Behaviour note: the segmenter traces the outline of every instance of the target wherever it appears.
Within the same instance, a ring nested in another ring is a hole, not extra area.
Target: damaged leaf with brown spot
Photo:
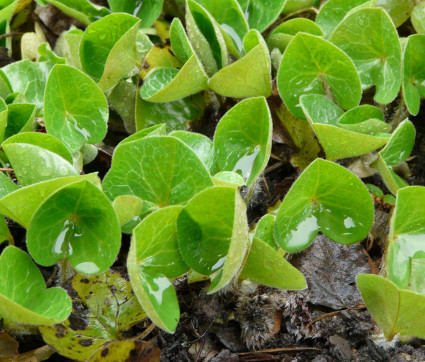
[[[137,323],[147,317],[146,316],[133,294],[130,283],[118,274],[108,271],[102,274],[91,276],[76,275],[71,281],[70,292],[73,302],[73,310],[68,320],[63,324],[58,324],[54,326],[40,328],[44,340],[63,356],[80,361],[88,359],[106,344],[115,341],[124,339],[123,333]]]

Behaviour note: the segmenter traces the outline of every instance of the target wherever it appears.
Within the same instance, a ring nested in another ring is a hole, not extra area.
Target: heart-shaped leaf
[[[32,103],[36,105],[38,109],[42,109],[44,102],[44,93],[47,80],[50,72],[53,66],[53,64],[49,62],[37,62],[37,63],[27,60],[23,60],[3,67],[2,70],[10,83],[13,92],[19,92],[24,96],[28,103]]]
[[[76,19],[85,25],[89,25],[90,23],[107,15],[111,13],[109,11],[107,8],[100,6],[94,4],[88,0],[45,0],[46,2],[51,4],[58,8],[64,13]]]
[[[275,250],[278,250],[278,246],[274,240],[273,232],[274,228],[274,225],[276,218],[274,215],[270,214],[265,214],[259,221],[256,226],[255,231],[255,237],[267,244]]]
[[[135,115],[136,121],[136,129],[141,130],[156,125],[166,123],[168,131],[179,130],[186,130],[192,121],[196,120],[202,117],[204,110],[204,102],[201,95],[197,94],[189,97],[166,103],[153,103],[143,100],[138,94],[136,101],[136,111]],[[167,118],[162,117],[167,113]]]
[[[183,204],[200,191],[213,185],[210,175],[202,162],[194,152],[186,145],[175,137],[159,136],[151,136],[133,142],[129,142],[118,146],[115,151],[110,171],[103,180],[103,185],[106,195],[112,200],[121,195],[133,195],[162,207],[169,205]],[[184,160],[183,164],[178,160]]]
[[[214,140],[214,150],[218,168],[222,171],[232,171],[237,173],[244,177],[247,186],[251,185],[263,171],[267,164],[270,156],[271,148],[272,127],[271,116],[266,100],[262,97],[246,99],[239,103],[226,113],[220,121],[216,129]]]
[[[245,98],[259,96],[269,97],[272,93],[271,82],[271,64],[269,51],[265,42],[260,33],[253,29],[245,38],[245,45],[246,55],[234,63],[220,70],[210,79],[208,84],[211,89],[217,93],[226,97],[241,98]],[[250,48],[246,43],[246,38],[256,38],[254,47]]]
[[[108,199],[97,187],[86,181],[81,181],[63,187],[49,197],[35,212],[28,227],[27,236],[27,242],[28,250],[34,259],[41,265],[50,266],[65,258],[67,258],[76,270],[81,273],[88,274],[100,273],[108,269],[115,260],[119,250],[121,242],[120,226],[116,215]]]
[[[107,100],[95,82],[82,72],[73,67],[66,65],[55,65],[51,72],[46,86],[45,97],[45,121],[47,131],[60,140],[73,152],[79,150],[84,144],[89,143],[91,144],[100,142],[105,137],[107,129],[107,124],[109,113]],[[78,97],[74,96],[78,93]]]
[[[79,29],[72,27],[71,26],[70,30],[66,31],[61,34],[57,40],[54,50],[57,55],[66,59],[66,64],[74,67],[80,70],[82,69],[79,53],[79,47],[83,32]]]
[[[83,35],[80,45],[80,56],[82,66],[86,73],[99,83],[100,89],[105,92],[114,86],[134,69],[138,61],[137,56],[136,41],[137,33],[140,23],[139,19],[127,14],[120,13],[118,14],[111,14],[89,25]]]
[[[338,104],[344,109],[349,109],[358,105],[361,97],[361,86],[359,77],[353,61],[342,51],[327,41],[318,37],[308,34],[300,33],[295,36],[286,49],[278,73],[277,84],[280,95],[290,111],[299,118],[305,119],[305,116],[300,107],[299,101],[300,95],[313,93],[318,94],[325,94],[330,97],[333,97]]]
[[[365,185],[353,174],[340,165],[317,158],[301,175],[293,185],[282,203],[276,218],[274,230],[274,239],[283,249],[289,252],[298,252],[312,243],[319,231],[334,241],[343,244],[350,244],[361,240],[366,237],[373,223],[374,211],[373,201]]]
[[[285,5],[286,0],[251,0],[247,2],[247,7],[245,12],[245,16],[247,17],[249,25],[251,29],[255,29],[262,32],[266,29],[277,19],[279,15],[282,11]]]
[[[396,27],[398,27],[403,24],[407,20],[408,20],[413,9],[415,5],[415,0],[374,0],[373,6],[380,7],[387,11],[394,23]]]
[[[211,76],[219,70],[227,65],[228,61],[227,48],[223,36],[217,23],[206,9],[193,0],[188,0],[186,3],[186,25],[189,38],[194,50],[198,56],[208,76]]]
[[[316,23],[311,20],[304,18],[297,18],[286,21],[275,28],[273,30],[267,38],[267,43],[270,49],[277,48],[283,53],[287,46],[293,38],[297,33],[302,32],[314,35],[320,36],[324,35],[322,30]]]
[[[418,34],[409,36],[404,50],[403,61],[403,79],[402,90],[403,98],[407,108],[412,115],[417,115],[419,111],[421,97],[425,99],[425,86],[423,85],[425,81],[425,35],[420,35]]]
[[[213,187],[200,192],[190,200],[178,217],[177,224],[179,249],[185,263],[197,272],[206,275],[211,275],[218,272],[215,276],[209,291],[211,293],[221,289],[233,279],[241,268],[250,245],[248,233],[246,214],[246,206],[239,194],[238,190],[232,187]]]
[[[401,69],[401,47],[396,28],[393,23],[387,12],[382,9],[376,8],[360,8],[348,14],[332,33],[329,40],[345,52],[354,62],[359,73],[362,84],[362,89],[367,89],[376,86],[376,92],[374,98],[375,101],[382,104],[390,103],[397,95],[400,89],[402,76]]]
[[[249,279],[252,282],[280,289],[299,290],[307,288],[307,284],[303,274],[294,267],[280,254],[269,245],[256,237],[254,237],[246,262],[239,278],[241,280]]]
[[[63,321],[67,318],[71,311],[71,301],[65,290],[61,288],[54,288],[46,289],[45,281],[40,271],[35,265],[28,254],[13,246],[8,246],[0,256],[0,312],[6,321],[32,325],[52,325]]]
[[[398,289],[394,283],[378,275],[361,274],[357,276],[357,286],[368,309],[377,321],[381,328],[386,338],[391,341],[397,334],[404,336],[414,336],[420,338],[425,338],[425,324],[422,318],[417,317],[425,313],[425,296],[410,291]]]
[[[334,103],[325,96],[316,94],[310,94],[304,95],[300,98],[300,103],[303,111],[313,128],[326,154],[327,159],[333,160],[361,155],[377,149],[386,144],[390,136],[379,131],[389,130],[389,125],[378,119],[368,117],[383,117],[379,109],[362,106],[356,107],[345,113]]]
[[[133,0],[108,0],[110,7],[113,12],[122,12],[130,14],[136,16],[141,19],[140,28],[147,28],[151,27],[160,14],[161,12],[164,0],[135,1]]]
[[[77,175],[77,173],[72,164],[56,153],[33,144],[25,143],[10,143],[6,144],[3,144],[2,147],[8,158],[21,185],[25,186],[44,181],[56,178]]]
[[[425,34],[425,2],[421,2],[415,6],[411,14],[411,21],[413,26],[415,30],[418,34]]]
[[[27,228],[34,213],[37,209],[44,201],[48,197],[62,187],[71,183],[80,181],[81,180],[86,180],[92,183],[98,187],[100,187],[100,181],[96,173],[86,175],[65,177],[51,180],[35,184],[14,190],[9,187],[7,194],[1,194],[2,198],[0,200],[0,212],[10,218],[16,221],[26,228]],[[2,188],[7,186],[4,181],[1,181]]]
[[[64,323],[46,327],[40,327],[40,331],[44,340],[64,357],[79,361],[85,361],[104,346],[115,340],[123,340],[123,333],[135,324],[147,317],[141,308],[132,291],[130,283],[118,274],[108,271],[98,275],[88,276],[78,275],[73,278],[69,286],[73,300],[73,310],[69,319]]]
[[[393,282],[401,289],[408,289],[425,295],[425,287],[423,283],[423,270],[416,270],[419,264],[423,264],[425,256],[425,222],[423,217],[424,213],[425,197],[425,188],[418,186],[411,186],[398,190],[397,195],[396,205],[392,216],[389,240],[390,242],[388,258],[388,269],[389,279]]]
[[[369,3],[369,0],[329,0],[321,7],[319,13],[317,14],[316,21],[317,25],[319,25],[323,31],[325,38],[328,38],[333,31],[336,27],[343,19],[349,11],[365,3]]]

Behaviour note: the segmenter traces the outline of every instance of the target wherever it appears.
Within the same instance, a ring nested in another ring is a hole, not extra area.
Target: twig
[[[134,341],[137,340],[144,340],[155,328],[157,326],[153,323],[151,323],[143,332],[133,338],[130,339]]]
[[[0,39],[3,39],[8,37],[12,37],[18,35],[22,35],[25,33],[19,32],[12,32],[10,33],[2,34],[0,35]]]
[[[264,174],[266,174],[266,175],[271,172],[274,171],[280,167],[284,165],[284,163],[282,162],[278,162],[274,164],[265,169]]]
[[[11,168],[0,168],[0,171],[5,172],[12,172],[15,171]]]
[[[279,348],[267,349],[259,351],[247,352],[240,352],[237,354],[242,356],[245,355],[256,354],[269,353],[288,352],[295,352],[307,350],[318,351],[322,350],[321,349],[312,347],[290,347],[286,348]]]

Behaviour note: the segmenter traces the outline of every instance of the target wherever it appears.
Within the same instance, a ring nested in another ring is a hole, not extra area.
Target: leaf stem
[[[393,132],[402,121],[409,115],[409,111],[408,111],[404,101],[403,97],[400,97],[400,99],[399,103],[390,123],[391,127],[391,132]]]

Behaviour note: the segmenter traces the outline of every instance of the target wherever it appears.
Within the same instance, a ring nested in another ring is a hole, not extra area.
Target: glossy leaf
[[[204,102],[201,95],[196,95],[166,103],[153,103],[143,100],[138,94],[136,101],[136,111],[135,115],[136,119],[136,130],[141,130],[156,125],[166,123],[168,131],[179,130],[184,130],[188,129],[191,122],[198,119],[203,115],[204,109]],[[163,117],[166,113],[167,117]]]
[[[400,90],[401,82],[401,48],[396,29],[388,13],[381,9],[377,8],[361,8],[348,14],[340,24],[334,30],[329,39],[334,44],[344,51],[354,62],[359,73],[362,84],[362,89],[368,89],[375,85],[376,89],[374,100],[379,103],[384,104],[389,103],[394,100]]]
[[[219,28],[219,26],[206,9],[193,0],[188,0],[186,4],[186,25],[189,39],[208,76],[211,76],[219,70],[227,65],[227,48],[222,34]]]
[[[163,4],[163,0],[107,0],[113,12],[124,12],[132,15],[137,17],[141,20],[140,27],[145,28],[150,28],[156,19],[157,19],[161,12]]]
[[[416,115],[419,113],[420,105],[420,100],[425,97],[425,88],[424,84],[425,80],[425,35],[412,35],[408,37],[403,56],[403,79],[402,90],[403,98],[407,108],[412,115]]]
[[[104,7],[100,6],[94,4],[88,0],[45,0],[46,2],[51,4],[60,9],[63,13],[76,19],[85,25],[89,25],[90,23],[107,15],[110,13],[108,9]]]
[[[221,171],[214,175],[213,179],[215,187],[216,186],[232,186],[241,187],[245,185],[245,181],[242,176],[234,172],[228,171]]]
[[[280,95],[290,111],[299,118],[306,119],[300,107],[299,101],[300,95],[313,93],[318,94],[325,94],[333,97],[338,104],[344,109],[349,109],[358,105],[361,97],[361,86],[359,77],[356,69],[352,61],[344,52],[325,40],[309,34],[299,33],[294,38],[288,46],[283,56],[278,75],[277,84]]]
[[[46,128],[48,132],[63,142],[68,148],[72,152],[79,150],[84,144],[89,143],[91,144],[100,142],[105,137],[107,129],[107,124],[109,113],[107,100],[95,82],[82,72],[70,66],[64,65],[55,65],[51,72],[46,86],[45,99],[45,118]]]
[[[232,171],[237,173],[244,177],[247,186],[251,185],[263,171],[267,164],[270,156],[271,148],[272,126],[270,112],[267,103],[263,97],[246,99],[239,103],[224,115],[217,126],[214,138],[214,150],[218,168],[222,171]]]
[[[380,326],[386,338],[391,341],[397,334],[404,336],[414,336],[420,338],[425,338],[425,324],[422,318],[417,318],[425,312],[425,296],[410,291],[398,289],[394,283],[380,276],[376,275],[361,274],[357,276],[357,285],[362,295],[365,304]]]
[[[82,69],[79,52],[79,47],[83,32],[79,29],[70,27],[71,29],[62,33],[59,37],[56,43],[54,50],[57,55],[66,59],[66,64],[74,67],[80,70]]]
[[[121,195],[116,198],[113,202],[113,206],[114,210],[117,215],[119,222],[121,226],[126,224],[133,219],[138,217],[142,213],[143,207],[143,200],[135,196],[129,195]]]
[[[44,102],[44,94],[45,88],[49,74],[53,66],[53,64],[49,62],[41,62],[37,63],[27,60],[23,60],[3,67],[2,70],[10,82],[13,92],[18,92],[25,96],[28,103],[32,103],[36,105],[38,109],[42,109]]]
[[[282,11],[282,14],[288,14],[298,10],[314,6],[318,7],[320,5],[320,1],[316,0],[286,0],[285,5]]]
[[[247,17],[249,25],[251,29],[255,29],[262,32],[266,29],[277,19],[279,15],[282,11],[285,5],[286,0],[251,0],[246,3],[248,3],[247,8],[245,12],[245,16]]]
[[[319,231],[334,241],[343,244],[351,244],[361,240],[366,237],[373,223],[374,209],[372,199],[365,185],[353,174],[341,166],[318,158],[305,170],[293,185],[282,203],[276,218],[274,230],[274,239],[283,249],[289,252],[296,252],[304,249],[314,240]]]
[[[189,267],[202,274],[209,275],[219,272],[215,277],[209,290],[210,294],[222,288],[232,280],[241,268],[250,245],[248,233],[246,214],[246,206],[241,198],[237,189],[230,187],[213,187],[200,192],[190,200],[178,217],[177,224],[179,249],[184,261]]]
[[[44,181],[56,178],[77,175],[73,165],[56,153],[36,145],[25,143],[9,143],[2,146],[21,185],[25,186]]]
[[[28,254],[13,246],[8,246],[0,256],[0,312],[8,322],[14,322],[29,325],[51,325],[61,322],[67,318],[71,311],[71,301],[65,290],[61,288],[54,288],[46,289],[45,281],[40,271],[33,262]]]
[[[411,21],[413,26],[415,30],[418,34],[425,34],[425,3],[421,2],[415,6],[411,14]]]
[[[79,361],[85,361],[104,346],[113,341],[123,339],[123,333],[135,324],[147,317],[141,308],[132,291],[130,283],[118,274],[108,271],[99,275],[89,276],[77,275],[72,279],[69,287],[73,298],[73,312],[68,320],[64,323],[46,327],[41,327],[40,331],[44,340],[64,357]]]
[[[171,102],[194,94],[206,89],[208,82],[208,78],[201,66],[196,55],[192,55],[182,68],[181,70],[173,68],[160,68],[149,73],[142,86],[140,92],[142,99],[152,102]]]
[[[130,15],[120,13],[108,15],[92,24],[86,29],[81,40],[80,51],[81,64],[86,73],[99,83],[99,87],[105,92],[115,85],[135,68],[137,61],[137,53],[136,42],[137,32],[140,24],[140,20]]]
[[[338,24],[342,21],[349,11],[365,3],[369,2],[369,0],[329,0],[321,7],[319,12],[316,18],[316,23],[320,26],[323,31],[326,38],[328,38]]]
[[[132,243],[135,243],[135,256],[137,265],[141,266],[148,273],[160,273],[169,278],[177,277],[190,270],[183,261],[178,251],[177,236],[177,219],[184,206],[175,205],[160,209],[149,215],[133,230],[132,239]]]
[[[135,118],[136,102],[136,97],[138,97],[138,89],[136,85],[129,79],[120,81],[113,89],[108,98],[109,105],[117,112],[123,121],[126,129],[129,134],[136,132]]]
[[[180,69],[184,63],[175,55],[173,50],[170,45],[164,44],[156,44],[147,52],[146,56],[143,61],[143,66],[140,72],[140,76],[144,79],[147,77],[150,72],[159,68],[176,68]]]
[[[228,66],[222,69],[212,76],[208,84],[210,89],[223,96],[235,98],[245,98],[259,96],[269,97],[272,93],[271,82],[271,64],[269,51],[266,44],[259,33],[256,37],[262,38],[256,45],[253,49],[245,49],[248,53],[242,58]],[[249,32],[247,38],[252,34]],[[250,32],[256,32],[255,30]]]
[[[34,213],[37,209],[48,197],[61,188],[69,184],[83,180],[86,180],[92,183],[98,187],[100,187],[100,181],[96,173],[86,175],[65,177],[55,179],[43,182],[17,189],[16,191],[6,195],[2,195],[0,202],[0,212],[10,218],[16,221],[26,228],[27,228]]]
[[[157,125],[146,128],[139,131],[129,136],[122,141],[121,141],[120,145],[131,142],[139,140],[148,136],[165,136],[166,134],[166,127],[164,123]]]
[[[86,181],[81,181],[63,187],[49,197],[36,211],[29,224],[27,234],[27,242],[28,250],[38,264],[46,266],[53,265],[66,257],[77,271],[84,274],[93,274],[100,273],[108,269],[116,259],[121,243],[121,237],[120,226],[116,215],[108,199],[97,187]]]
[[[177,131],[170,133],[170,135],[179,139],[192,149],[199,158],[204,164],[208,171],[213,174],[216,168],[214,156],[213,144],[211,140],[207,137],[203,135],[197,133],[182,131]]]
[[[343,110],[323,95],[313,94],[301,96],[301,106],[307,118],[311,124],[326,154],[327,159],[333,160],[361,155],[377,149],[387,143],[389,135],[380,132],[376,132],[376,128],[381,131],[388,130],[387,126],[383,121],[370,119],[369,116],[381,116],[382,114],[375,114],[376,109],[364,108],[364,106],[357,107],[344,114]]]
[[[250,251],[246,262],[239,278],[241,280],[249,279],[252,282],[280,289],[299,290],[307,288],[307,284],[303,274],[294,267],[269,245],[256,237],[254,237]]]
[[[397,285],[401,289],[408,289],[425,295],[425,287],[423,284],[423,270],[415,270],[418,264],[422,264],[425,257],[425,222],[423,216],[424,212],[425,192],[425,188],[418,186],[412,186],[398,190],[396,204],[391,221],[389,241],[388,267],[389,279]]]
[[[118,146],[115,151],[111,169],[104,179],[103,184],[106,195],[112,200],[121,195],[133,195],[162,207],[169,205],[183,204],[200,191],[212,185],[212,180],[203,163],[193,151],[181,141],[173,137],[150,136],[136,141],[123,144]],[[184,164],[178,161],[184,159]]]
[[[408,20],[413,9],[415,4],[415,0],[375,0],[374,6],[380,7],[387,11],[392,19],[396,27],[398,27],[403,24],[407,20]]]
[[[7,108],[8,109],[7,118],[7,125],[4,134],[4,140],[20,132],[26,132],[33,131],[35,127],[36,106],[32,104],[20,103],[16,103],[12,104],[9,104]]]
[[[259,239],[268,245],[275,250],[278,250],[278,246],[274,240],[273,233],[275,221],[275,216],[271,214],[265,214],[259,221],[256,226],[255,231],[255,238]]]
[[[244,12],[236,0],[196,0],[196,2],[203,6],[212,16],[218,23],[223,30],[229,35],[233,42],[233,44],[239,52],[243,51],[243,39],[249,29],[248,23],[244,15]]]

